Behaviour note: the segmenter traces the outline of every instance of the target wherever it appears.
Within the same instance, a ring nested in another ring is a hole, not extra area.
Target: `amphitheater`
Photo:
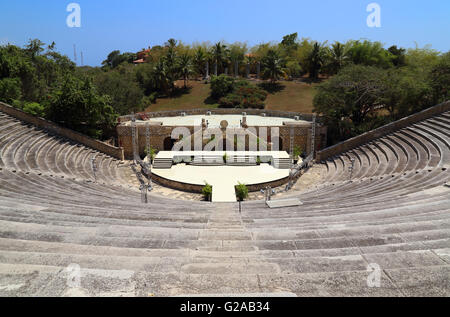
[[[149,193],[149,204],[142,204],[139,190],[133,178],[133,170],[110,150],[76,141],[82,136],[63,133],[55,127],[47,128],[3,104],[0,111],[0,296],[208,296],[212,295],[271,296],[450,296],[450,187],[450,101],[317,153],[316,162],[298,181],[292,191],[282,194],[279,198],[299,198],[303,205],[270,210],[262,200],[244,201],[241,214],[236,203],[214,203],[180,200]],[[98,166],[96,180],[92,175],[91,159],[94,155]],[[379,276],[379,283],[368,283],[369,278]]]

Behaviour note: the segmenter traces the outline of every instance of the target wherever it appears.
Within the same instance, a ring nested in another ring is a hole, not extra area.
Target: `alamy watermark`
[[[371,272],[370,273],[367,278],[367,286],[370,288],[377,288],[381,287],[381,268],[378,264],[374,263],[370,263],[367,267],[367,272]]]
[[[79,4],[77,3],[71,3],[67,5],[66,11],[71,13],[67,16],[66,23],[69,28],[75,28],[73,27],[80,28],[81,26],[81,8]]]
[[[380,28],[381,26],[381,6],[377,3],[373,2],[375,3],[371,3],[367,6],[366,11],[371,13],[368,16],[366,21],[369,28]]]

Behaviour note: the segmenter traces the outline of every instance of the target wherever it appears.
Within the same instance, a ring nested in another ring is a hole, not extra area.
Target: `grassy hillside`
[[[279,86],[275,89],[270,91],[266,103],[266,109],[290,111],[304,113],[311,113],[313,106],[313,100],[315,93],[314,85],[304,83],[292,82],[280,82]],[[178,94],[169,98],[158,98],[156,103],[149,107],[146,111],[181,110],[203,108],[215,108],[219,106],[209,99],[210,89],[210,85],[206,84],[202,81],[190,81],[186,90],[182,89],[183,85],[183,81],[178,81],[176,84],[180,89]]]

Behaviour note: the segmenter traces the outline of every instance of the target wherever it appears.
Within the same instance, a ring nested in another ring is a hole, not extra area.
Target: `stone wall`
[[[409,116],[376,129],[365,133],[361,135],[342,142],[318,152],[316,156],[316,161],[322,161],[333,156],[343,153],[362,145],[384,136],[393,132],[434,116],[450,110],[450,101],[448,101]]]
[[[169,188],[185,192],[198,193],[202,193],[202,190],[205,185],[198,185],[179,182],[173,180],[167,179],[156,174],[152,173],[152,181],[153,181],[158,184],[162,185]]]
[[[164,178],[152,172],[152,180],[156,183],[172,189],[178,190],[186,192],[197,193],[202,193],[202,190],[205,185],[201,185],[191,184],[180,182]],[[257,192],[269,186],[272,188],[278,187],[288,183],[289,181],[289,176],[281,179],[265,183],[255,184],[246,185],[250,193],[251,192]]]
[[[302,120],[311,122],[314,114],[306,114],[293,112],[273,110],[255,109],[247,109],[225,108],[215,108],[213,109],[192,109],[188,110],[166,111],[153,112],[145,113],[146,116],[150,118],[167,117],[181,116],[184,112],[187,115],[206,115],[209,111],[213,115],[232,115],[230,114],[240,115],[244,112],[248,115],[259,115],[266,114],[267,117],[281,117],[294,119],[297,115]],[[124,122],[131,121],[133,115],[128,115],[126,116],[122,116],[119,118],[119,122]],[[320,122],[320,117],[317,117],[318,122]]]
[[[28,123],[40,128],[54,133],[58,135],[79,143],[96,150],[111,156],[120,160],[124,160],[124,152],[122,148],[116,147],[89,137],[80,133],[60,126],[50,121],[40,118],[31,115],[4,103],[0,102],[0,111],[1,111],[20,120]]]
[[[312,151],[310,142],[311,136],[311,123],[296,122],[281,126],[278,126],[279,130],[279,135],[281,139],[280,150],[289,152],[290,144],[290,127],[294,127],[294,146],[298,146],[308,154]],[[158,151],[171,150],[168,146],[170,144],[172,131],[177,126],[164,126],[160,123],[152,122],[149,127],[150,131],[150,146]],[[125,158],[131,159],[133,154],[132,151],[132,129],[130,124],[119,124],[117,127],[117,133],[120,147],[124,148],[124,154]],[[327,128],[318,124],[316,128],[316,151],[322,149],[326,143],[327,133]],[[147,146],[146,127],[144,124],[137,124],[138,132],[139,154],[143,155]],[[241,115],[243,111],[249,114],[255,114],[268,113],[269,111],[258,110],[251,110],[255,113],[249,113],[250,110],[234,109],[218,109],[212,114],[228,114],[232,113]],[[156,117],[181,115],[181,111],[163,111],[165,112],[147,113],[148,117]],[[287,112],[273,111],[269,112],[273,115],[293,118],[300,114]],[[270,127],[260,127],[267,128],[268,150],[271,150],[270,144],[272,141],[271,131]],[[185,113],[190,114],[205,114],[206,110],[192,110]],[[193,126],[187,126],[192,136],[195,130]],[[132,116],[126,116],[121,119],[122,123],[127,121]],[[249,129],[255,128],[259,136],[259,126],[249,127]],[[194,142],[192,140],[192,150],[194,146]],[[246,150],[248,150],[248,139],[247,144]],[[301,117],[304,120],[309,118]],[[311,117],[312,121],[312,115],[305,115]]]
[[[261,190],[262,189],[264,189],[269,186],[273,189],[274,188],[287,184],[289,181],[289,177],[286,177],[282,179],[269,182],[257,184],[252,184],[248,185],[246,184],[247,189],[248,187],[249,192],[257,192]]]

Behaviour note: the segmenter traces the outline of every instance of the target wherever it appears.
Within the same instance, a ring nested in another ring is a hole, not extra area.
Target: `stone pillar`
[[[205,79],[208,79],[209,77],[209,61],[206,61],[205,68]]]
[[[248,128],[246,117],[247,116],[243,116],[242,123],[242,127],[244,128]]]

